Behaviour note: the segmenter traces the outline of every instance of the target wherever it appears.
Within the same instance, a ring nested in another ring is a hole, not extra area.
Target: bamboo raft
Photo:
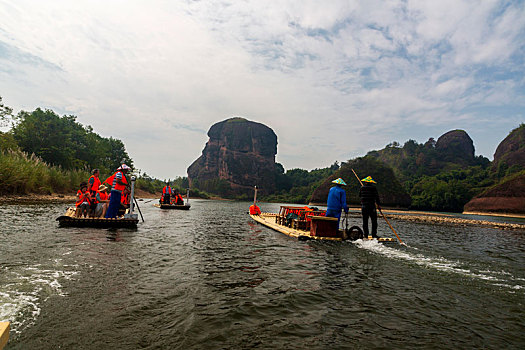
[[[250,214],[250,217],[255,221],[269,228],[293,238],[300,240],[319,240],[334,241],[355,240],[360,238],[355,234],[362,234],[361,228],[354,227],[348,231],[339,229],[337,226],[338,222],[337,218],[328,217],[324,216],[324,211],[317,211],[306,209],[308,207],[299,207],[281,206],[279,213],[262,213],[258,215]],[[380,237],[377,242],[394,242],[394,238],[388,238]],[[297,218],[288,218],[291,213],[297,214]],[[362,240],[372,240],[372,237],[367,237]],[[358,229],[354,233],[353,228]]]
[[[116,218],[107,218],[75,217],[75,213],[76,209],[73,207],[69,207],[66,211],[65,215],[60,216],[56,219],[59,223],[59,227],[81,227],[104,228],[136,228],[139,220],[135,217],[128,217],[124,216]]]
[[[10,324],[9,322],[0,322],[0,350],[4,348],[5,347],[7,343],[9,338]]]
[[[171,204],[158,204],[157,202],[154,206],[161,209],[172,209],[185,210],[189,210],[191,206],[192,205],[186,204],[181,205]]]

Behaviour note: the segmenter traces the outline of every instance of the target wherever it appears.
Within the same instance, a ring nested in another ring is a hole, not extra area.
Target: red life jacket
[[[93,175],[89,178],[88,183],[88,190],[92,192],[97,192],[101,184],[99,177],[96,177]],[[93,183],[90,188],[89,186],[92,177],[94,179]]]
[[[82,193],[79,189],[77,192],[77,196],[78,198],[76,202],[76,207],[77,207],[83,203],[85,201],[87,201],[89,205],[90,203],[91,205],[91,201],[89,197],[89,191]]]
[[[129,194],[123,194],[121,198],[121,204],[125,205],[129,205],[130,203],[130,198]]]
[[[252,204],[249,209],[250,216],[251,215],[259,215],[261,214],[261,210],[260,209],[257,205],[253,204]]]
[[[164,186],[163,190],[162,191],[163,195],[166,194],[171,194],[171,187],[169,186]]]
[[[108,199],[108,194],[105,192],[99,192],[100,197],[101,201],[104,201]]]
[[[110,189],[114,190],[123,191],[126,186],[118,184],[115,177],[117,173],[121,172],[119,171],[118,171],[109,177],[105,180],[106,183],[111,184],[112,188]],[[121,171],[122,175],[122,181],[125,185],[126,184],[128,183],[124,174]]]

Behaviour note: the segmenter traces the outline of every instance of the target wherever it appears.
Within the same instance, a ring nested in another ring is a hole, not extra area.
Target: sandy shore
[[[521,230],[525,231],[525,224],[519,224],[495,222],[485,220],[469,219],[457,218],[450,214],[430,213],[431,212],[411,211],[388,210],[382,209],[383,212],[388,220],[395,220],[425,223],[443,225],[466,226],[478,226],[491,227],[500,229]],[[350,208],[353,217],[360,217],[360,208]],[[378,214],[378,220],[383,220],[379,213]],[[481,213],[476,213],[476,215],[488,215]]]

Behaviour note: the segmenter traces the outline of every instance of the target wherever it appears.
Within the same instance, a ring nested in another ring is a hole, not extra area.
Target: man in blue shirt
[[[341,214],[341,210],[344,209],[345,213],[348,213],[348,208],[346,200],[346,191],[340,186],[347,184],[340,178],[336,179],[331,182],[337,185],[331,188],[328,195],[326,217],[334,217],[338,218],[338,228]]]

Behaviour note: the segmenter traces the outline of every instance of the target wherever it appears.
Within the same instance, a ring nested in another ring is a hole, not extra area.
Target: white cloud
[[[525,12],[523,2],[485,1],[365,1],[285,1],[277,3],[261,1],[209,1],[189,2],[153,1],[56,1],[37,2],[26,0],[11,2],[0,0],[0,96],[15,109],[51,108],[60,113],[76,114],[80,122],[91,125],[101,134],[122,139],[138,167],[155,176],[167,178],[185,174],[186,169],[200,154],[207,139],[206,132],[213,123],[238,114],[272,127],[278,136],[278,158],[285,167],[315,168],[362,154],[406,135],[415,139],[420,135],[439,137],[439,133],[465,125],[472,126],[486,117],[485,107],[501,108],[501,132],[474,141],[485,149],[494,148],[522,116],[516,107],[523,105]]]

